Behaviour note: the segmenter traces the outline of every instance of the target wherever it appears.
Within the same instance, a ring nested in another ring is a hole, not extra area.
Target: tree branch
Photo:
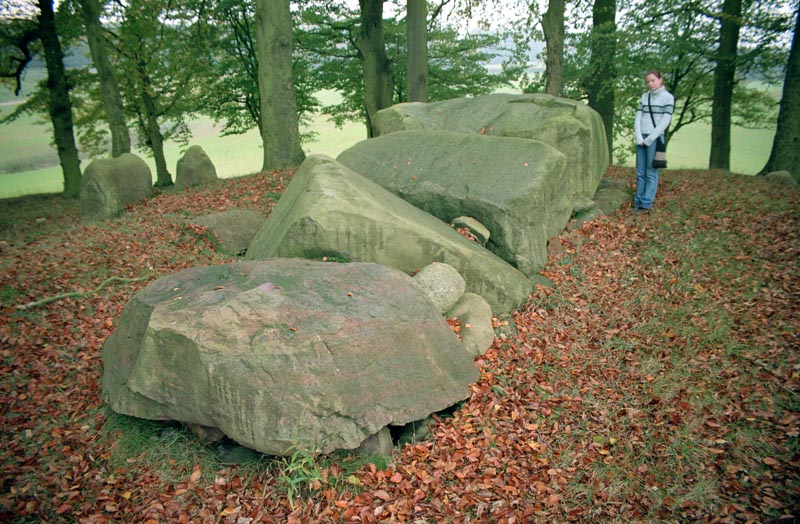
[[[102,282],[96,289],[86,292],[74,292],[59,294],[26,304],[17,306],[17,309],[22,310],[30,309],[56,301],[68,298],[83,298],[97,293],[105,287],[109,285],[113,282],[130,283],[146,280],[150,275],[150,271],[149,268],[143,276],[136,278],[125,278],[113,276]]]

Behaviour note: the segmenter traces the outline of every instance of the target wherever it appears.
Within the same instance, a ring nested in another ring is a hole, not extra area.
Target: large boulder
[[[594,200],[597,207],[605,214],[610,214],[619,209],[625,204],[631,201],[632,197],[626,183],[622,181],[604,178],[601,182],[595,195]]]
[[[511,311],[527,298],[531,290],[530,281],[521,273],[479,245],[466,239],[448,225],[397,197],[355,172],[324,155],[312,155],[305,160],[247,251],[245,258],[251,260],[279,257],[327,258],[340,260],[373,262],[395,268],[410,274],[434,262],[442,262],[454,267],[466,281],[466,289],[484,297],[498,313]]]
[[[572,196],[564,176],[565,156],[544,142],[514,138],[487,137],[479,135],[441,131],[402,131],[359,142],[340,154],[337,160],[412,204],[448,223],[461,216],[474,217],[487,227],[491,234],[486,248],[530,276],[542,270],[546,263],[546,244],[551,233],[563,230],[572,212]]]
[[[800,177],[796,177],[792,175],[789,171],[776,171],[764,174],[768,179],[775,180],[781,183],[785,184],[789,187],[794,188],[800,187]]]
[[[189,147],[178,161],[176,167],[176,178],[175,185],[176,189],[181,190],[196,185],[212,182],[218,180],[217,172],[213,163],[201,146],[194,145]]]
[[[82,176],[80,187],[80,205],[82,218],[89,221],[96,220],[101,220],[114,217],[122,213],[126,207],[151,196],[153,189],[152,176],[149,166],[138,156],[129,153],[125,153],[115,158],[94,159],[87,167]]]
[[[340,264],[296,259],[277,259],[189,269],[157,280],[133,297],[124,309],[118,327],[103,348],[103,399],[117,412],[146,419],[171,420],[217,429],[238,443],[267,454],[284,455],[299,449],[325,452],[356,448],[388,425],[404,425],[451,406],[470,395],[468,385],[478,379],[479,372],[440,313],[408,275],[371,263]]]
[[[203,215],[191,219],[186,222],[207,227],[218,240],[223,251],[230,254],[237,255],[244,253],[266,220],[263,214],[256,211],[245,209],[230,209],[225,211]]]
[[[581,195],[592,198],[597,187],[609,164],[608,147],[602,119],[598,113],[583,103],[543,94],[499,94],[456,99],[426,104],[420,103],[399,104],[381,111],[376,115],[375,126],[377,134],[382,135],[403,130],[445,130],[490,136],[511,137],[539,140],[554,147],[566,156],[567,164],[564,174],[568,179],[570,194]]]

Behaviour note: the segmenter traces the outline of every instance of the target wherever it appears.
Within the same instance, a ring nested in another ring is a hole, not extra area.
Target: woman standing
[[[663,76],[661,72],[655,69],[646,73],[646,84],[649,90],[642,95],[635,118],[636,158],[636,192],[634,200],[635,212],[647,212],[653,204],[658,186],[659,174],[658,169],[653,167],[653,161],[656,151],[656,141],[660,138],[664,140],[663,134],[669,125],[674,108],[674,97],[666,89],[663,84]]]

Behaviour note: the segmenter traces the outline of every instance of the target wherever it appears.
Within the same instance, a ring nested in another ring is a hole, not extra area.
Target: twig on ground
[[[80,298],[92,295],[97,293],[105,287],[114,282],[127,283],[131,283],[146,280],[150,275],[149,268],[143,276],[136,278],[125,278],[114,276],[108,278],[101,283],[98,287],[93,290],[85,292],[72,292],[60,294],[45,298],[40,300],[17,306],[17,309],[24,310],[29,309],[67,298]]]

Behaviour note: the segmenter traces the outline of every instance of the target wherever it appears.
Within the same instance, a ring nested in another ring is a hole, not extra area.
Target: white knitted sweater
[[[674,109],[674,97],[663,86],[655,91],[644,93],[641,98],[636,114],[635,121],[635,132],[636,144],[644,144],[648,146],[654,142],[658,137],[662,135],[669,125]],[[651,111],[654,119],[651,119]],[[652,124],[655,119],[655,126]]]

